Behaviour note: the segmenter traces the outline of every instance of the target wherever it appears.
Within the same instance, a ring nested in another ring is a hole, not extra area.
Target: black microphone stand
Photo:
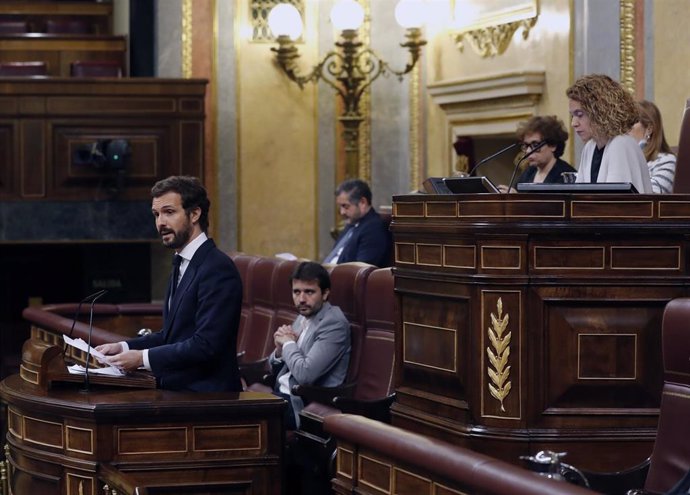
[[[108,292],[107,290],[103,290],[91,300],[89,322],[88,337],[87,348],[87,352],[85,364],[84,392],[89,392],[89,363],[91,356],[91,340],[93,328],[93,321],[94,305],[96,301]]]
[[[89,295],[84,298],[79,302],[73,318],[72,324],[68,336],[69,338],[73,338],[72,337],[76,323],[80,314],[81,306],[82,308],[83,303],[90,301],[93,298],[97,298],[105,294],[108,291],[104,289]],[[63,356],[65,355],[67,347],[66,343],[63,349]]]
[[[519,159],[514,168],[510,181],[508,185],[507,192],[509,193],[516,175],[518,169],[521,163],[532,154],[536,152],[548,143],[544,140],[542,140],[527,153]]]
[[[493,154],[483,159],[475,165],[472,169],[468,174],[469,175],[473,174],[484,164],[499,156],[508,151],[520,145],[520,142],[515,142]]]

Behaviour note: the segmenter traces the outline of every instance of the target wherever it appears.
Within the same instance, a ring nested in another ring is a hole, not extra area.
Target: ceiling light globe
[[[354,0],[340,0],[333,5],[330,16],[332,24],[339,30],[356,30],[364,23],[364,10],[360,4]]]
[[[404,28],[421,28],[424,23],[426,13],[424,3],[420,0],[402,0],[395,6],[395,17],[398,24]]]
[[[290,39],[295,40],[301,36],[303,27],[302,20],[299,12],[295,6],[287,3],[280,3],[273,8],[269,13],[268,18],[268,24],[275,38],[284,35],[290,37]]]

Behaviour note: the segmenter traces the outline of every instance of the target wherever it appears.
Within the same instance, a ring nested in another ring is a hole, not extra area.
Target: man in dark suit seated
[[[347,221],[347,225],[338,238],[334,247],[324,260],[324,263],[336,264],[355,261],[364,262],[380,267],[390,266],[392,242],[388,227],[372,206],[372,193],[367,183],[359,179],[350,179],[340,184],[336,190],[336,201],[339,212]]]
[[[128,371],[142,367],[153,372],[161,389],[204,391],[242,391],[236,352],[236,343],[241,310],[242,286],[239,274],[232,260],[217,248],[212,240],[206,236],[210,203],[205,189],[196,177],[173,176],[156,183],[152,189],[152,209],[157,229],[165,246],[175,250],[174,267],[163,308],[163,327],[161,331],[123,342],[100,345],[97,349],[107,355],[110,364]]]
[[[269,359],[276,378],[274,393],[288,400],[288,406],[286,410],[285,427],[292,430],[299,426],[298,415],[304,405],[300,397],[291,394],[291,390],[294,385],[313,385],[325,387],[333,387],[343,384],[348,370],[351,349],[350,324],[340,309],[327,302],[330,289],[330,277],[323,265],[313,262],[302,262],[295,269],[290,279],[294,304],[299,314],[292,325],[282,325],[274,334],[275,349]]]

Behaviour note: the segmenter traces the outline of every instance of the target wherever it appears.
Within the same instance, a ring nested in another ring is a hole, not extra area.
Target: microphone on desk
[[[73,318],[72,324],[68,336],[70,338],[72,338],[73,332],[80,313],[81,308],[83,304],[90,301],[95,298],[98,298],[108,292],[104,289],[93,293],[87,296],[80,301],[79,302]],[[65,354],[67,345],[63,349],[63,355]]]
[[[512,173],[510,181],[508,185],[507,192],[509,193],[515,179],[515,177],[521,163],[527,158],[534,153],[538,151],[547,144],[547,140],[542,140],[542,141],[532,146],[529,152],[525,153],[517,162]]]
[[[84,391],[89,392],[89,362],[91,355],[91,340],[93,328],[93,321],[94,305],[96,301],[109,291],[104,289],[91,299],[90,309],[89,324],[88,333],[87,352],[86,356],[85,365]]]
[[[475,173],[481,166],[497,157],[510,150],[518,146],[522,143],[518,141],[511,144],[503,148],[497,152],[483,159],[475,165],[469,173],[470,176]]]

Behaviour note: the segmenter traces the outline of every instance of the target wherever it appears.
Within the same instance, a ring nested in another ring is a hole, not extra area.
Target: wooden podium
[[[392,410],[394,424],[516,463],[519,456],[545,449],[568,452],[566,462],[595,471],[608,471],[631,466],[649,456],[655,436],[662,377],[660,339],[662,312],[667,301],[687,295],[690,281],[687,255],[690,236],[690,195],[578,194],[526,194],[416,195],[394,197],[392,229],[395,246],[395,290],[401,307],[397,327],[397,401]]]
[[[125,388],[98,384],[98,378],[92,378],[89,391],[83,392],[83,384],[64,381],[64,364],[60,348],[35,340],[24,345],[21,374],[8,377],[0,383],[0,397],[6,405],[8,417],[7,447],[10,493],[17,495],[101,495],[106,484],[110,493],[131,494],[183,493],[188,494],[223,493],[281,493],[284,400],[270,394],[250,393],[206,393],[174,392],[149,388],[151,382],[130,380]]]

